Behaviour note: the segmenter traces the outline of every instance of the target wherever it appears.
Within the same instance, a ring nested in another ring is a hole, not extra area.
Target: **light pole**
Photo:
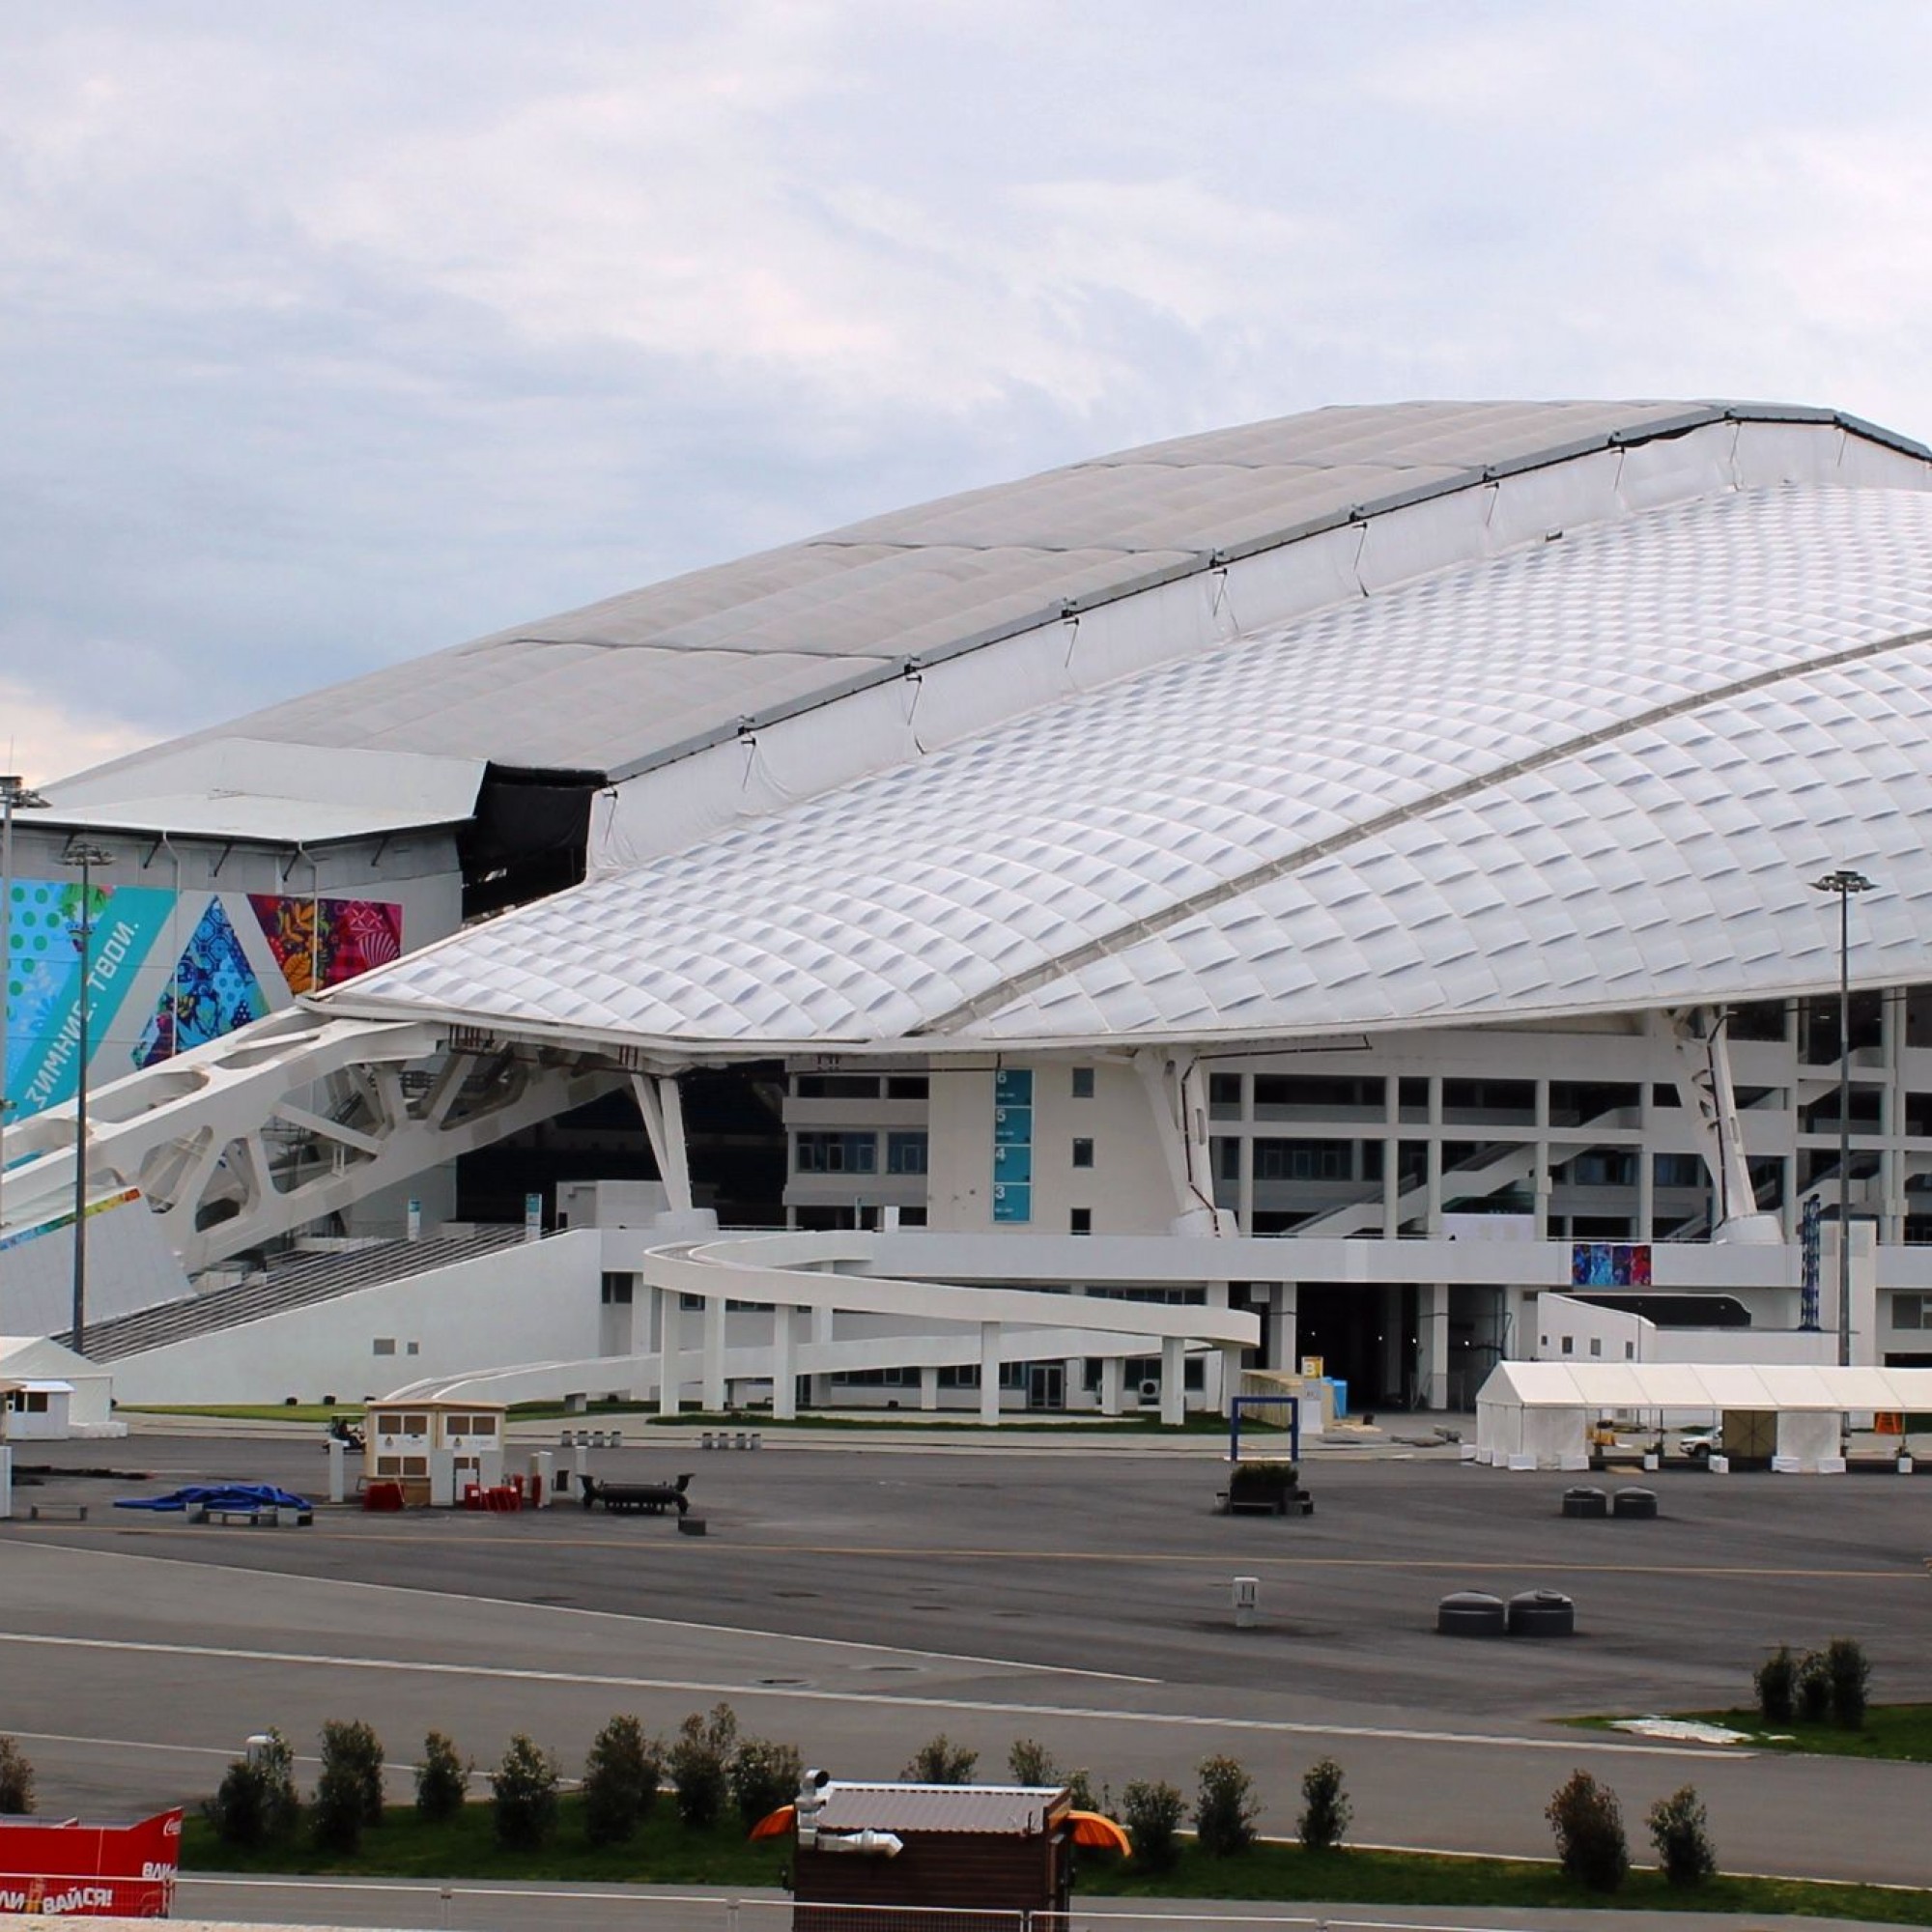
[[[1875,883],[1854,869],[1840,868],[1811,882],[1813,889],[1839,896],[1840,909],[1839,1089],[1838,1246],[1838,1365],[1849,1366],[1851,1359],[1850,1155],[1850,1009],[1849,987],[1849,903],[1852,895],[1872,889]]]
[[[114,854],[97,843],[82,839],[71,842],[60,857],[63,864],[80,868],[81,881],[78,918],[71,927],[79,959],[76,1109],[73,1214],[71,1347],[76,1353],[85,1353],[87,1176],[88,1172],[87,1119],[90,997],[89,941],[92,933],[91,874],[94,867],[110,864]]]
[[[4,1178],[5,1164],[4,1133],[12,1104],[7,1095],[8,1029],[11,989],[11,913],[13,887],[13,818],[15,810],[48,809],[50,802],[27,786],[18,775],[0,775],[0,1178]],[[0,1214],[0,1232],[4,1232],[4,1214]]]

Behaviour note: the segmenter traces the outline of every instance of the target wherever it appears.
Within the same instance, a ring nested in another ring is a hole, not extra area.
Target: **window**
[[[922,1131],[892,1131],[887,1136],[887,1170],[890,1174],[922,1176],[928,1172],[928,1135]]]
[[[843,1099],[876,1099],[881,1086],[876,1076],[862,1076],[816,1074],[803,1074],[796,1077],[794,1090],[797,1097],[804,1098]]]
[[[877,1137],[873,1132],[854,1133],[820,1131],[809,1131],[798,1134],[795,1171],[800,1174],[871,1174],[876,1172]]]
[[[1233,1136],[1216,1136],[1210,1140],[1210,1157],[1213,1173],[1216,1179],[1224,1181],[1238,1182],[1241,1171],[1241,1140]]]
[[[1095,1069],[1091,1066],[1076,1066],[1071,1069],[1070,1096],[1077,1099],[1089,1099],[1094,1097],[1095,1088]]]
[[[372,1351],[375,1356],[393,1356],[396,1352],[396,1342],[394,1338],[374,1338]]]
[[[1088,1208],[1076,1208],[1069,1210],[1069,1233],[1074,1236],[1088,1236],[1092,1234],[1092,1209]]]
[[[1334,1179],[1350,1178],[1351,1143],[1341,1141],[1297,1141],[1259,1138],[1253,1143],[1255,1179]]]
[[[1092,1169],[1094,1165],[1094,1142],[1090,1138],[1074,1138],[1071,1148],[1071,1166],[1076,1169]]]
[[[1591,1337],[1590,1342],[1590,1354],[1594,1357],[1601,1357],[1603,1351],[1602,1345],[1602,1339],[1598,1337]]]
[[[1892,1325],[1895,1329],[1912,1330],[1932,1329],[1932,1294],[1915,1293],[1894,1293],[1891,1297]]]
[[[1238,1118],[1242,1102],[1242,1076],[1237,1073],[1215,1072],[1208,1075],[1208,1089],[1210,1110],[1217,1118]]]
[[[601,1303],[606,1306],[631,1305],[634,1297],[634,1277],[628,1273],[618,1272],[604,1272],[601,1279]]]
[[[1568,1335],[1561,1337],[1561,1352],[1566,1355],[1574,1353],[1574,1338]]]
[[[888,1076],[886,1083],[886,1098],[897,1100],[926,1100],[929,1096],[929,1077],[923,1074]]]

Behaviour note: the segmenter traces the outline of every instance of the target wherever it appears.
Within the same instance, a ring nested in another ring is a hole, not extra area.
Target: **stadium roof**
[[[1386,511],[1493,479],[1727,422],[1833,425],[1861,443],[1925,458],[1918,445],[1835,412],[1773,405],[1672,402],[1420,403],[1331,409],[1160,443],[891,514],[388,667],[102,766],[52,789],[57,806],[179,796],[147,776],[155,763],[233,741],[397,753],[618,781],[752,729],[1060,618]],[[343,781],[342,798],[386,825],[386,807],[362,773]]]
[[[1387,526],[1401,566],[1355,572],[1284,619],[1242,623],[1090,690],[1026,689],[938,751],[872,767],[412,955],[328,997],[346,1009],[704,1053],[910,1046],[933,1051],[1166,1039],[1326,1037],[1391,1027],[1567,1016],[1793,993],[1835,983],[1835,928],[1805,880],[1838,862],[1869,867],[1887,888],[1861,901],[1855,977],[1865,983],[1922,978],[1932,898],[1921,857],[1932,819],[1932,499],[1923,449],[1823,412],[1671,405],[1412,406],[1299,418],[1135,453],[856,527],[803,552],[980,541],[979,557],[1053,554],[1068,584],[1096,554],[1146,565],[1138,591],[1111,579],[1117,603],[1156,596],[1155,560],[1226,568],[1239,542],[1256,557]],[[1608,506],[1579,513],[1604,453],[1731,421],[1810,425],[1833,450],[1725,470],[1652,459]],[[987,613],[969,572],[952,619],[893,633],[881,577],[856,654],[948,633],[958,648]],[[602,608],[611,634],[654,600],[687,596],[685,651],[725,649],[690,602],[711,574]],[[1546,471],[1505,534],[1481,488],[1513,468]],[[1033,661],[1070,647],[1034,618]]]

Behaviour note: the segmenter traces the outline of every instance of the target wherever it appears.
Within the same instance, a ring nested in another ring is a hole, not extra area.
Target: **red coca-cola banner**
[[[43,1822],[25,1818],[0,1818],[0,1913],[163,1918],[170,1914],[179,1863],[183,1813],[178,1807],[130,1825],[90,1826],[73,1821]]]

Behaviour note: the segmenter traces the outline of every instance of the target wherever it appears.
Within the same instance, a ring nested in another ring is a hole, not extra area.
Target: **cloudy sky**
[[[40,779],[354,672],[877,511],[1145,440],[1327,404],[1421,396],[1735,396],[1830,404],[1932,440],[1932,168],[1920,90],[1932,59],[1932,12],[1915,4],[1151,4],[1150,0],[715,0],[704,8],[577,0],[6,1],[0,37],[0,758]]]

